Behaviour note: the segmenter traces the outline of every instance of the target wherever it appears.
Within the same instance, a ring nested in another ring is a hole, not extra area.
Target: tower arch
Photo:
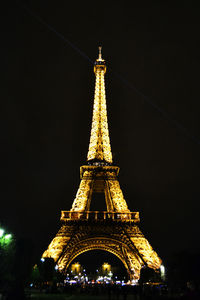
[[[120,233],[116,238],[105,236],[87,236],[81,239],[75,243],[68,243],[66,249],[62,253],[61,257],[57,260],[57,264],[61,272],[66,273],[69,266],[75,258],[84,253],[88,251],[97,250],[102,250],[110,253],[116,256],[123,264],[125,268],[130,279],[135,279],[135,280],[139,279],[140,273],[141,268],[144,264],[142,260],[138,255],[129,245],[126,239],[124,242],[120,240]],[[70,247],[70,252],[69,250]]]
[[[67,277],[74,269],[74,265],[78,263],[85,274],[86,277],[88,274],[91,279],[94,279],[99,276],[103,276],[108,275],[109,271],[113,272],[110,275],[114,278],[118,280],[127,280],[129,279],[129,275],[123,261],[116,255],[109,251],[100,249],[93,248],[85,251],[75,257],[69,265],[68,269],[67,270]]]
[[[88,252],[96,250],[99,250],[111,253],[112,254],[119,259],[122,263],[128,274],[128,267],[125,260],[124,259],[118,252],[114,251],[108,247],[99,247],[94,245],[94,246],[88,248],[88,246],[80,250],[82,251],[77,251],[77,252],[73,254],[69,262],[65,267],[65,272],[66,272],[71,263],[78,257],[82,254]]]
[[[93,238],[86,239],[77,244],[77,249],[73,249],[75,250],[69,260],[66,266],[65,265],[65,270],[66,270],[74,259],[80,255],[86,252],[94,250],[101,250],[107,252],[108,252],[114,255],[122,262],[124,266],[127,270],[128,272],[128,267],[125,259],[124,258],[123,251],[121,251],[121,248],[126,246],[116,240],[112,240],[107,238],[97,237]]]

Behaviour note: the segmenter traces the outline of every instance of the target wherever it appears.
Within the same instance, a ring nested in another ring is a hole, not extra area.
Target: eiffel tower
[[[79,255],[87,251],[94,250],[102,250],[110,252],[119,258],[127,269],[130,280],[138,280],[140,277],[140,271],[143,266],[147,266],[155,270],[160,268],[161,260],[151,246],[141,231],[138,226],[139,220],[139,212],[132,212],[129,210],[118,181],[119,167],[113,164],[108,127],[105,91],[104,76],[106,72],[106,65],[101,53],[101,47],[99,47],[99,56],[94,65],[94,72],[96,76],[94,102],[92,124],[89,147],[87,159],[87,164],[80,167],[80,185],[70,211],[61,211],[61,228],[51,242],[47,250],[42,254],[43,258],[49,257],[53,258],[57,265],[59,270],[65,274],[71,262]],[[107,211],[90,211],[91,200],[96,193],[104,194]]]

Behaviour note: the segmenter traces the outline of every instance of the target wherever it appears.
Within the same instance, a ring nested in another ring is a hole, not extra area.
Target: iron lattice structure
[[[104,250],[114,254],[122,261],[128,272],[130,279],[138,280],[140,276],[140,271],[143,266],[147,266],[154,269],[159,269],[161,264],[161,260],[151,246],[138,227],[139,219],[139,212],[130,212],[124,197],[118,179],[119,167],[112,165],[112,157],[108,127],[106,103],[104,77],[106,70],[105,60],[101,58],[101,49],[99,49],[99,56],[94,65],[94,70],[96,77],[92,125],[87,161],[87,165],[81,166],[80,170],[81,180],[80,185],[70,211],[61,211],[61,227],[57,234],[43,254],[43,258],[52,257],[57,264],[60,271],[65,273],[71,262],[80,254],[90,250]],[[107,211],[89,211],[93,193],[104,193]]]

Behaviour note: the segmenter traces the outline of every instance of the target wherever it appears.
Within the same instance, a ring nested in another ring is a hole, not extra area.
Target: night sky
[[[20,2],[9,2],[2,10],[4,14],[1,38],[1,72],[3,76],[1,88],[1,196],[0,223],[18,237],[30,238],[34,244],[35,253],[40,256],[60,228],[60,210],[70,210],[79,185],[79,167],[86,162],[90,134],[95,78],[92,65],[84,54],[93,61],[98,57],[98,45],[102,45],[103,58],[107,61],[106,89],[109,127],[114,164],[120,167],[119,181],[130,210],[140,212],[141,222],[140,227],[151,244],[163,260],[175,252],[186,251],[196,252],[200,250],[198,242],[200,233],[199,218],[199,207],[200,191],[199,187],[200,113],[199,79],[200,59],[199,11],[193,1],[177,1],[177,6],[167,1],[132,2],[131,6],[124,1],[93,2],[93,6],[83,2],[71,4],[67,1],[47,1],[31,0]],[[61,34],[80,50],[79,53],[58,35]],[[56,32],[47,27],[44,22],[48,23]],[[160,108],[159,112],[151,103]]]

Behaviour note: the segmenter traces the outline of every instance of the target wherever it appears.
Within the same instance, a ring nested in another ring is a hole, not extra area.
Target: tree
[[[8,290],[9,287],[14,278],[12,271],[14,261],[15,249],[15,241],[13,237],[10,233],[6,233],[4,229],[0,228],[0,288],[3,292],[4,291]]]
[[[58,282],[63,282],[65,278],[65,276],[61,273],[59,272],[53,259],[51,258],[43,258],[32,268],[31,277],[30,279],[33,284],[41,287],[43,286],[50,285],[54,285]]]

